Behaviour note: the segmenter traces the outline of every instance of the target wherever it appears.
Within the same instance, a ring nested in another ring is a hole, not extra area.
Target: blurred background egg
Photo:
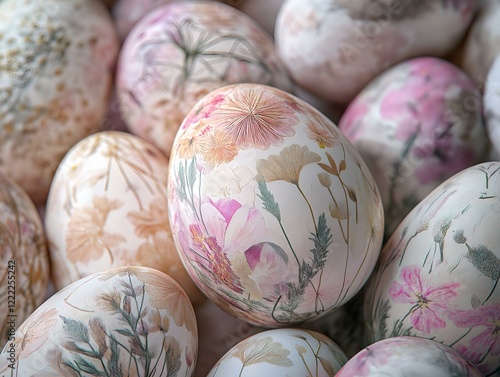
[[[483,377],[482,373],[467,360],[451,348],[431,340],[412,337],[397,337],[380,341],[369,346],[350,359],[347,363],[335,376],[340,377],[414,377],[421,376],[444,377],[458,376],[462,377]]]
[[[477,366],[487,376],[500,377],[500,343],[499,336],[500,310],[500,239],[498,228],[500,221],[500,162],[486,162],[461,171],[441,184],[413,209],[398,227],[384,247],[375,270],[366,286],[364,305],[364,319],[368,344],[386,338],[409,335],[431,339],[453,348]]]
[[[488,136],[482,121],[482,98],[471,79],[457,67],[441,59],[430,57],[420,57],[403,62],[385,72],[367,86],[353,101],[344,113],[339,123],[339,128],[346,135],[363,157],[375,178],[383,200],[386,223],[386,237],[390,235],[411,209],[440,184],[452,175],[485,159],[488,147]]]
[[[156,9],[140,20],[127,37],[119,57],[117,76],[117,91],[124,119],[130,131],[152,143],[168,156],[175,136],[183,119],[200,98],[212,90],[230,83],[252,82],[276,86],[285,90],[291,90],[291,84],[285,68],[275,52],[272,38],[256,23],[245,14],[228,5],[216,2],[198,1],[173,2]]]
[[[196,365],[198,341],[196,317],[187,295],[173,279],[157,270],[143,267],[122,267],[90,275],[69,285],[52,296],[19,326],[12,343],[7,343],[0,355],[0,373],[10,373],[13,369],[20,376],[82,376],[86,375],[101,376],[121,375],[148,376],[192,376]]]
[[[299,329],[285,328],[265,331],[243,340],[226,353],[209,372],[208,377],[227,376],[272,376],[279,376],[300,377],[309,375],[318,376],[333,376],[347,361],[347,357],[334,341],[322,334],[317,332]]]
[[[130,265],[146,266],[162,271],[176,280],[195,303],[203,297],[187,274],[180,260],[173,242],[169,224],[166,191],[168,168],[168,159],[153,146],[138,137],[123,132],[107,131],[89,136],[74,146],[63,159],[57,171],[51,187],[45,214],[45,225],[49,246],[53,279],[56,290],[89,274],[115,267]]]
[[[386,1],[354,0],[286,0],[281,7],[277,17],[275,34],[277,50],[296,82],[313,93],[328,100],[343,104],[349,103],[361,89],[376,76],[393,65],[406,59],[422,55],[443,56],[451,51],[459,42],[470,22],[476,5],[476,0],[431,0],[409,1],[392,0]]]
[[[112,75],[118,48],[118,43],[114,26],[108,10],[100,0],[5,0],[0,2],[0,172],[8,176],[25,190],[36,204],[45,202],[54,172],[64,155],[76,142],[99,129],[101,120],[106,113],[111,85]]]
[[[381,200],[374,180],[358,153],[330,120],[305,102],[283,91],[268,86],[255,84],[236,84],[217,89],[202,98],[187,116],[176,138],[169,166],[168,193],[170,222],[175,243],[190,275],[207,296],[228,312],[251,323],[269,327],[285,325],[318,318],[345,303],[361,288],[371,272],[380,250],[384,223]]]
[[[44,300],[49,281],[49,259],[42,222],[34,204],[26,193],[19,187],[0,173],[0,257],[1,261],[0,270],[0,347],[3,347],[7,340],[13,336],[16,329]]]
[[[495,153],[500,157],[500,55],[497,56],[490,69],[485,83],[484,98],[484,117],[489,138],[490,141]]]

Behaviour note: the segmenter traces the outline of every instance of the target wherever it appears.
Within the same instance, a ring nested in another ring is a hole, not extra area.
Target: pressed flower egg
[[[286,376],[292,377],[313,376],[334,376],[347,361],[347,357],[334,341],[321,333],[300,329],[285,328],[265,331],[242,340],[225,354],[216,364],[209,373],[207,377],[242,376]]]
[[[189,377],[193,375],[197,358],[198,339],[196,317],[188,297],[179,285],[168,276],[154,269],[143,267],[121,267],[90,275],[67,286],[46,301],[19,326],[12,345],[7,344],[0,355],[0,373],[5,376],[13,371],[20,376],[122,376],[176,376]]]
[[[105,131],[89,136],[78,143],[71,149],[60,164],[51,187],[45,213],[45,224],[50,253],[54,285],[57,290],[91,273],[126,265],[138,265],[154,268],[168,274],[180,284],[194,302],[201,300],[203,296],[184,269],[173,242],[169,224],[166,193],[168,159],[153,146],[133,135],[115,131]]]
[[[98,131],[107,109],[113,71],[118,49],[117,37],[109,12],[100,0],[5,0],[0,2],[0,171],[17,183],[27,192],[36,204],[45,202],[53,175],[64,154],[79,140],[94,132]]]
[[[308,90],[328,100],[343,104],[349,103],[359,91],[375,77],[389,67],[406,59],[423,55],[444,56],[456,46],[465,32],[472,18],[476,0],[423,0],[413,1],[391,0],[378,1],[366,0],[285,0],[277,16],[275,36],[277,49],[295,81]]]
[[[49,280],[49,261],[42,222],[34,204],[26,193],[18,186],[0,173],[0,277],[0,345],[3,346],[7,340],[11,341],[17,328],[44,300]]]
[[[131,132],[151,142],[168,156],[177,131],[185,116],[202,96],[214,89],[229,84],[244,82],[260,83],[274,86],[290,91],[291,85],[286,69],[276,54],[272,38],[249,17],[231,6],[213,1],[178,1],[167,4],[152,11],[139,21],[126,38],[119,57],[117,76],[117,90],[124,118]]]
[[[486,80],[484,96],[484,115],[486,126],[491,144],[497,155],[500,154],[500,54],[495,60],[489,72]]]
[[[457,67],[441,59],[429,57],[419,57],[399,64],[384,73],[363,89],[346,110],[339,123],[339,127],[361,154],[375,178],[383,200],[386,224],[386,237],[390,235],[411,209],[440,184],[452,175],[485,159],[488,146],[488,137],[482,121],[482,99],[470,78]]]
[[[225,310],[251,323],[272,327],[301,322],[318,318],[345,303],[361,288],[371,272],[381,247],[384,222],[380,197],[374,180],[358,153],[330,120],[305,102],[285,92],[268,86],[255,84],[237,84],[215,90],[201,99],[186,117],[176,137],[169,165],[168,192],[170,224],[177,248],[190,275],[205,294]]]
[[[335,376],[340,377],[413,377],[421,376],[444,377],[483,377],[482,373],[465,358],[451,348],[431,340],[412,337],[397,337],[391,339],[383,340],[370,345],[351,358]]]
[[[453,348],[477,366],[487,377],[500,377],[500,284],[500,235],[498,229],[500,222],[500,162],[487,162],[465,169],[447,180],[433,191],[413,209],[398,227],[384,247],[375,270],[366,286],[364,305],[364,318],[368,343],[395,336],[408,335],[431,339]]]

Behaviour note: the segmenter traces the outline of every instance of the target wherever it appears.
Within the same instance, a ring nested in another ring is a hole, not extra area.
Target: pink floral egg
[[[499,336],[500,308],[500,237],[498,230],[500,219],[500,162],[487,162],[466,169],[450,178],[428,195],[405,219],[398,227],[383,248],[377,266],[368,283],[364,302],[366,334],[369,343],[396,336],[415,336],[431,339],[453,348],[477,366],[487,377],[500,377],[500,340]]]
[[[7,341],[11,341],[17,328],[43,301],[45,297],[50,276],[48,255],[42,222],[35,206],[27,194],[17,185],[0,174],[0,274],[1,278],[0,291],[0,345],[3,346]]]
[[[187,116],[176,137],[169,165],[168,192],[170,224],[179,253],[190,275],[207,296],[228,312],[251,323],[270,327],[281,326],[318,318],[345,303],[361,288],[371,272],[380,250],[383,232],[382,203],[374,180],[357,152],[332,122],[308,104],[281,90],[259,84],[237,84],[215,90],[201,99]]]
[[[467,360],[451,348],[437,342],[427,339],[411,337],[397,337],[380,341],[367,347],[351,358],[335,376],[340,377],[400,377],[419,376],[448,377],[452,376],[461,377],[483,377],[482,373]]]
[[[493,152],[500,156],[500,54],[495,60],[489,72],[486,80],[484,96],[484,117],[489,138],[494,151]]]
[[[118,50],[118,43],[114,26],[108,10],[100,0],[5,0],[0,3],[0,172],[8,176],[25,190],[36,204],[45,202],[53,175],[64,154],[79,140],[99,130],[103,118],[107,110],[113,71]]]
[[[406,59],[423,55],[443,56],[450,52],[459,42],[471,21],[477,0],[430,0],[408,1],[394,0],[382,1],[360,0],[285,0],[278,14],[275,34],[277,49],[295,81],[308,90],[326,99],[343,104],[349,103],[361,89],[375,77],[389,67]]]
[[[482,99],[470,78],[455,66],[441,59],[429,57],[421,57],[404,62],[390,69],[369,84],[351,103],[340,120],[339,127],[362,155],[375,178],[383,199],[386,222],[386,237],[390,235],[411,209],[440,184],[452,175],[485,159],[488,146],[488,138],[482,120]]]
[[[149,376],[153,377],[172,376],[193,377],[196,364],[198,348],[197,324],[194,310],[187,296],[180,286],[169,276],[151,268],[130,266],[112,269],[93,274],[72,283],[49,298],[19,326],[12,341],[7,343],[0,354],[0,375],[6,376],[12,373],[22,376],[48,376],[57,377],[80,376]]]
[[[140,20],[128,36],[120,54],[117,75],[117,91],[124,118],[130,131],[155,145],[168,156],[171,150],[173,141],[183,119],[199,99],[212,90],[228,84],[247,82],[271,85],[290,91],[291,84],[284,66],[275,52],[272,38],[248,16],[232,7],[218,2],[189,1],[170,3],[156,9]]]
[[[176,250],[169,225],[166,192],[168,168],[168,160],[158,149],[136,136],[124,132],[108,131],[93,134],[77,143],[66,155],[58,168],[51,186],[45,212],[45,226],[49,247],[54,285],[57,290],[89,274],[121,266],[134,265],[154,268],[167,274],[176,280],[195,303],[200,302],[203,296],[186,272]]]

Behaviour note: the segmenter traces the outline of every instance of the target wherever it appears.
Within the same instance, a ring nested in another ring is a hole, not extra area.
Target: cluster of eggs
[[[493,0],[331,0],[224,1],[212,0],[4,0],[0,2],[0,271],[0,329],[0,374],[68,376],[205,376],[250,375],[395,377],[412,375],[500,377],[500,168],[500,42],[500,4]]]

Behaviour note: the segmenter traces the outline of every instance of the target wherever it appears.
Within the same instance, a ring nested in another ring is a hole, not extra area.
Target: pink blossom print
[[[413,305],[408,314],[411,323],[413,328],[425,334],[430,334],[434,329],[438,329],[446,327],[446,323],[442,315],[448,311],[448,303],[454,298],[458,296],[459,283],[448,283],[437,286],[433,286],[425,277],[421,276],[421,268],[415,265],[403,267],[401,274],[402,283],[397,282],[393,282],[389,292],[394,301],[400,303],[412,304]]]

